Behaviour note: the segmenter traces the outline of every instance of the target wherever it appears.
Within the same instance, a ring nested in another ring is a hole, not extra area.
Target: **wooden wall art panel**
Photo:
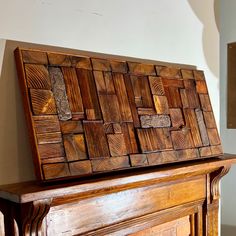
[[[52,52],[17,48],[15,52],[16,63],[23,97],[26,116],[32,146],[37,177],[44,181],[91,175],[96,173],[176,162],[222,155],[222,150],[203,72],[199,70],[143,63],[131,61],[89,57],[87,56],[63,54]]]

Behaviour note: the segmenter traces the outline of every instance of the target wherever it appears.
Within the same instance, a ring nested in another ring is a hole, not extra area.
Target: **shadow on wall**
[[[203,50],[206,62],[209,68],[214,75],[218,78],[219,76],[219,66],[218,50],[215,50],[216,44],[215,45],[216,40],[214,37],[215,34],[211,31],[216,27],[212,26],[212,22],[213,21],[209,20],[209,15],[205,13],[204,9],[202,9],[203,3],[202,5],[202,1],[206,2],[206,12],[209,12],[208,6],[209,7],[211,7],[211,1],[200,0],[201,1],[192,0],[188,0],[188,2],[192,9],[195,14],[202,23],[203,25],[203,31],[202,38]],[[218,31],[219,33],[219,4],[220,0],[214,0],[214,11],[215,23]],[[218,46],[218,41],[217,44]]]

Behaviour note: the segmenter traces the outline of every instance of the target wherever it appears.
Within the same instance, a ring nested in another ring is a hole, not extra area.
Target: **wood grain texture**
[[[60,121],[60,125],[61,131],[63,134],[70,134],[83,133],[83,131],[82,122],[80,121]]]
[[[110,63],[112,72],[127,73],[128,69],[128,66],[126,62],[124,61],[120,61],[110,60]]]
[[[49,180],[50,179],[60,178],[65,177],[70,175],[69,168],[67,163],[57,163],[55,164],[43,164],[42,166],[45,179]]]
[[[192,70],[182,69],[181,72],[183,80],[184,79],[194,79],[193,72]]]
[[[107,60],[105,59],[95,58],[90,59],[92,60],[92,65],[94,70],[107,71],[111,71],[110,62]]]
[[[153,95],[154,103],[157,115],[158,114],[169,114],[169,108],[167,98],[165,96],[161,96]]]
[[[181,160],[189,160],[187,159],[191,160],[194,159],[199,158],[199,152],[197,148],[193,148],[191,149],[187,149],[179,150],[177,151],[178,159]]]
[[[54,97],[52,92],[49,90],[30,89],[30,93],[32,108],[34,115],[47,115],[51,114],[52,115],[57,113],[56,108]]]
[[[113,170],[121,169],[130,167],[129,160],[128,156],[123,156],[119,157],[112,157],[105,159],[95,159],[91,161],[92,165],[92,168],[94,172],[101,172]]]
[[[55,132],[51,133],[41,133],[36,135],[37,137],[38,144],[54,143],[61,143],[62,141],[62,139],[61,132]]]
[[[184,88],[184,85],[183,80],[178,79],[162,78],[162,83],[164,87],[173,87],[180,88]]]
[[[179,91],[179,88],[175,87],[164,87],[165,89],[165,94],[167,98],[168,102],[169,108],[182,108],[182,104]]]
[[[103,124],[102,122],[90,122],[84,121],[83,123],[85,134],[86,142],[88,150],[89,156],[91,158],[95,158],[108,157],[110,156],[109,151],[108,145],[104,129]]]
[[[99,105],[98,100],[95,83],[94,81],[93,74],[90,70],[78,69],[77,70],[77,75],[82,96],[83,104],[85,109],[93,109],[94,111],[95,119],[101,119],[101,113]]]
[[[209,95],[205,94],[199,94],[200,101],[201,105],[203,111],[212,111],[210,100]]]
[[[71,65],[72,67],[86,69],[91,70],[92,68],[91,62],[89,57],[82,56],[84,57],[78,56],[71,56],[70,61],[71,59]]]
[[[28,88],[39,89],[51,90],[51,83],[49,78],[49,74],[47,69],[44,65],[26,64],[25,65],[25,70],[27,82]]]
[[[71,57],[68,55],[59,53],[47,52],[48,56],[49,64],[55,66],[69,66],[67,67],[71,66]]]
[[[202,142],[200,133],[196,116],[194,109],[184,109],[184,115],[186,123],[186,126],[190,128],[193,140],[195,147],[200,147],[202,146]]]
[[[62,71],[66,88],[66,92],[70,108],[72,115],[80,113],[84,113],[83,105],[82,100],[80,89],[75,69],[70,67],[62,67]]]
[[[200,109],[196,109],[195,111],[198,124],[201,136],[203,146],[208,146],[209,144],[209,140],[206,127],[204,121],[202,111]]]
[[[98,93],[99,94],[115,94],[115,90],[112,76],[111,72],[94,71],[94,76]]]
[[[213,112],[203,112],[203,114],[205,122],[207,128],[216,128],[216,124]]]
[[[171,78],[180,79],[181,77],[180,69],[179,68],[169,67],[160,67],[156,68],[157,71],[159,76],[164,77]]]
[[[199,148],[199,153],[201,157],[205,157],[213,155],[212,154],[212,150],[210,146],[206,147],[203,147]]]
[[[48,64],[47,53],[45,52],[39,51],[35,51],[23,50],[21,51],[22,55],[22,59],[24,63],[42,64],[46,65]]]
[[[171,123],[170,118],[168,115],[151,115],[153,116],[147,115],[142,115],[144,116],[140,116],[141,126],[143,128],[148,128],[155,127],[153,128],[160,127],[170,127]]]
[[[151,91],[153,95],[157,95],[161,96],[165,95],[164,87],[162,81],[161,77],[151,76],[147,77],[149,78],[150,88],[151,86]]]
[[[146,115],[156,115],[157,113],[155,109],[151,108],[142,108],[140,107],[136,110],[138,110],[138,114],[139,116]]]
[[[124,136],[123,134],[108,134],[107,136],[109,148],[111,156],[123,156],[127,154],[127,149],[125,141]]]
[[[131,166],[147,166],[148,164],[147,158],[145,154],[133,154],[131,155],[130,156]]]
[[[54,67],[49,67],[49,74],[51,81],[52,86],[52,90],[54,95],[57,109],[59,120],[68,120],[72,118],[71,109],[70,111],[69,103],[67,97],[65,85],[62,72],[61,72],[60,68]]]
[[[71,162],[69,163],[69,167],[71,175],[82,175],[91,174],[92,172],[91,162],[89,160],[85,160],[83,161],[79,161]]]
[[[156,75],[156,74],[155,70],[154,65],[143,64],[134,62],[128,62],[129,71],[131,74],[142,75]]]
[[[159,150],[169,150],[173,149],[173,148],[170,132],[168,128],[156,128],[154,129],[156,137],[156,141],[158,144]]]
[[[58,117],[55,115],[49,115],[47,116],[33,116],[34,127],[37,134],[45,133],[49,133],[58,132],[60,131],[60,125]]]
[[[198,96],[195,89],[187,88],[185,89],[180,89],[181,100],[183,105],[183,108],[198,108],[200,107],[199,100]]]
[[[205,81],[201,80],[197,80],[196,83],[196,89],[197,93],[206,94],[208,94],[207,86]]]
[[[179,131],[172,131],[171,134],[173,145],[176,150],[180,149],[184,149],[193,148],[194,146],[194,144],[192,138],[191,133],[189,129],[183,129]]]
[[[219,145],[221,143],[220,140],[219,135],[217,129],[207,129],[208,137],[209,137],[209,141],[211,145]]]
[[[133,120],[131,111],[128,98],[124,81],[123,75],[118,73],[113,73],[113,76],[114,84],[118,100],[121,116],[122,121],[125,122],[132,122]]]
[[[171,108],[170,110],[169,108],[171,122],[173,127],[178,128],[180,128],[184,126],[185,124],[182,112],[183,111],[179,108]]]
[[[87,159],[87,154],[85,144],[84,135],[82,134],[77,134],[73,135],[65,135],[63,136],[65,151],[67,160],[70,161],[74,161]]]
[[[204,72],[200,70],[193,70],[193,72],[195,80],[205,80]]]
[[[215,156],[222,155],[223,155],[223,150],[221,145],[217,145],[215,146],[211,146],[211,149],[212,155],[217,155]]]
[[[64,147],[62,143],[55,143],[51,144],[51,143],[49,144],[39,144],[38,146],[38,150],[40,158],[43,159],[58,157],[63,157],[65,156]]]

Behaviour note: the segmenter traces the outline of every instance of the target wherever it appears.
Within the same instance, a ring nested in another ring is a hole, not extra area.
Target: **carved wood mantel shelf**
[[[189,235],[203,235],[214,236],[218,235],[219,180],[229,171],[231,164],[236,162],[236,155],[225,155],[221,158],[209,159],[149,168],[116,173],[109,177],[105,175],[84,179],[77,182],[70,182],[51,185],[41,186],[34,182],[29,182],[0,186],[0,209],[4,215],[5,229],[5,235],[15,235],[16,231],[15,221],[18,226],[19,235],[109,235],[116,236],[131,235],[135,236],[148,235],[163,235],[168,231],[170,235],[184,236]]]

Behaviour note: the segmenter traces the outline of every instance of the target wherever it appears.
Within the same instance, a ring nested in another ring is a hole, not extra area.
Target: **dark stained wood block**
[[[170,110],[169,108],[171,122],[173,127],[179,128],[185,125],[185,123],[183,117],[182,110],[179,108],[171,108]]]
[[[65,135],[63,136],[65,151],[67,160],[70,161],[74,161],[87,159],[87,154],[85,144],[84,135],[82,134],[77,134],[73,135]]]
[[[171,134],[173,145],[175,150],[182,149],[187,149],[195,147],[192,139],[191,133],[189,129],[183,129],[179,131],[172,131]]]
[[[39,89],[51,90],[51,82],[49,78],[49,74],[47,69],[44,65],[26,64],[25,67],[26,76],[28,88]]]
[[[219,145],[221,143],[220,140],[219,135],[217,129],[207,129],[208,137],[209,137],[209,141],[211,145]]]
[[[193,72],[195,80],[205,80],[205,77],[203,71],[199,70],[193,70]]]
[[[48,64],[47,53],[45,52],[40,51],[36,51],[22,50],[22,59],[24,63],[42,64],[46,65]]]
[[[151,89],[151,91],[153,95],[157,95],[161,96],[165,95],[164,87],[162,81],[161,77],[151,76],[149,76],[149,81]]]
[[[62,143],[55,143],[51,144],[51,143],[49,144],[39,144],[38,147],[39,156],[42,160],[43,159],[58,157],[63,157],[65,156],[64,147]]]
[[[81,69],[77,69],[77,75],[81,92],[83,103],[85,109],[93,109],[94,111],[95,119],[101,119],[101,113],[98,101],[97,93],[92,71]]]
[[[114,61],[110,60],[110,63],[112,72],[127,73],[128,69],[127,63],[124,61]]]
[[[184,69],[181,70],[182,78],[184,79],[188,79],[186,80],[190,79],[194,79],[193,72],[192,70]]]
[[[80,121],[60,121],[61,132],[64,134],[70,134],[83,133],[83,131],[82,122]]]
[[[159,76],[164,77],[171,78],[180,79],[181,77],[180,69],[179,68],[169,67],[163,67],[161,68],[157,68],[158,74]]]
[[[208,93],[206,82],[202,80],[197,80],[196,83],[196,87],[197,93],[206,94]]]
[[[148,128],[155,127],[153,128],[160,127],[170,127],[171,123],[170,118],[168,115],[151,115],[153,116],[147,115],[142,115],[144,116],[140,116],[141,126],[143,128]]]
[[[207,128],[216,128],[216,124],[215,119],[213,113],[214,112],[203,112],[203,114],[205,122]]]
[[[112,157],[104,159],[95,159],[91,161],[92,165],[92,168],[94,172],[101,172],[120,169],[127,168],[129,168],[130,167],[129,160],[128,156],[121,156],[119,157]]]
[[[37,134],[46,133],[60,132],[60,125],[59,120],[57,115],[50,115],[46,116],[33,116],[33,119],[35,131]]]
[[[169,108],[167,98],[165,96],[161,96],[153,95],[155,108],[156,109],[156,113],[159,114],[169,114]]]
[[[71,57],[70,56],[65,54],[55,53],[48,52],[48,56],[49,64],[55,66],[69,66],[70,68],[71,64],[71,59],[70,61]]]
[[[209,140],[206,127],[204,121],[202,111],[200,109],[196,109],[195,111],[198,124],[201,136],[203,146],[208,146],[209,144]]]
[[[44,176],[45,179],[47,180],[59,178],[70,176],[69,168],[67,163],[56,163],[52,164],[44,164],[42,165]]]
[[[192,109],[184,109],[184,115],[187,127],[190,128],[194,144],[195,147],[200,147],[202,146],[202,142],[200,133],[196,116],[195,111]]]
[[[70,111],[69,103],[67,98],[65,85],[62,72],[61,72],[60,68],[54,67],[49,67],[49,74],[51,81],[52,86],[52,90],[54,95],[57,109],[59,120],[68,120],[72,118],[71,109]]]
[[[103,124],[103,122],[90,122],[84,121],[83,123],[85,134],[86,142],[88,150],[89,156],[91,158],[109,157],[110,155],[108,147],[108,145],[104,129]]]
[[[135,62],[128,62],[129,71],[131,74],[142,75],[156,75],[156,74],[155,70],[154,65],[148,64],[143,64]]]
[[[131,166],[147,166],[148,164],[147,158],[145,154],[133,154],[131,155],[130,156]]]
[[[30,137],[38,179],[48,181],[92,175],[99,172],[153,165],[175,162],[222,155],[222,150],[210,102],[206,83],[203,72],[195,69],[191,66],[186,66],[154,63],[148,64],[139,60],[129,61],[125,58],[117,59],[113,56],[93,58],[95,54],[79,55],[37,50],[19,49],[15,51],[16,62]]]
[[[37,137],[38,144],[56,143],[61,143],[62,141],[62,137],[60,132],[56,132],[52,133],[41,133],[36,135]]]
[[[114,83],[117,96],[120,110],[122,122],[132,122],[133,120],[128,98],[125,85],[123,76],[122,74],[114,73],[113,76]]]
[[[30,93],[32,108],[34,115],[52,115],[57,113],[56,108],[54,97],[52,92],[49,90],[30,89]]]
[[[107,71],[111,71],[110,62],[108,60],[96,58],[92,58],[92,65],[94,70]]]
[[[91,162],[88,160],[83,160],[85,161],[81,161],[71,162],[69,163],[69,167],[71,175],[78,175],[91,174],[92,172]]]
[[[107,136],[109,148],[111,156],[122,156],[128,154],[127,149],[125,141],[124,136],[123,134],[108,134]]]
[[[73,56],[71,56],[71,65],[72,67],[86,69],[91,70],[92,68],[91,62],[89,57]]]
[[[62,71],[65,83],[67,96],[71,112],[73,117],[73,114],[82,113],[84,113],[83,105],[82,100],[81,94],[77,77],[75,68],[67,67],[62,67]]]

